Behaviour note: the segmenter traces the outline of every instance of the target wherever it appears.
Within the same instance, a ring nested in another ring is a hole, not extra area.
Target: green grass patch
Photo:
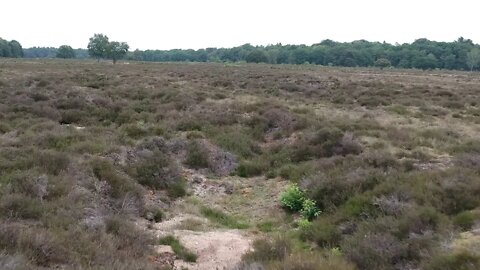
[[[186,248],[180,243],[178,239],[171,235],[169,235],[159,239],[159,244],[166,245],[168,245],[172,247],[172,249],[179,258],[187,262],[196,262],[197,259],[197,255]]]
[[[229,215],[226,214],[219,210],[210,208],[208,207],[201,207],[200,211],[202,215],[209,219],[211,222],[216,223],[229,228],[236,229],[245,229],[249,227],[247,223],[242,222]]]

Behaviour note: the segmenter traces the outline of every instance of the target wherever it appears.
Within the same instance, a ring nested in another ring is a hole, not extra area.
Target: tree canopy
[[[262,50],[257,49],[250,52],[246,57],[246,61],[250,63],[262,63],[260,62],[267,63],[268,61],[268,57],[266,53]]]
[[[108,58],[112,60],[114,64],[118,61],[117,60],[122,58],[127,54],[129,47],[128,43],[123,42],[119,42],[113,41],[111,42],[110,42],[106,50],[106,54]]]
[[[9,57],[16,58],[23,57],[23,49],[20,43],[16,40],[8,41],[1,38],[0,39],[0,57]]]
[[[89,54],[92,58],[100,59],[106,57],[109,40],[107,36],[102,34],[94,34],[94,36],[90,38],[89,43],[87,47]]]
[[[75,52],[71,46],[66,45],[61,45],[57,51],[56,56],[58,58],[65,58],[63,59],[71,58],[75,58]]]
[[[127,43],[114,41],[110,42],[108,36],[101,34],[95,34],[90,39],[88,46],[88,51],[90,56],[98,60],[102,58],[107,58],[112,60],[114,64],[120,59],[124,57],[127,54],[129,47]]]
[[[467,55],[467,65],[469,66],[470,70],[472,70],[480,65],[480,50],[479,48],[475,48],[468,52]]]

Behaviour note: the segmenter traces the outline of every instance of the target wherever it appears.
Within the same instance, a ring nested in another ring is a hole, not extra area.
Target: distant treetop
[[[75,53],[72,47],[71,47],[67,45],[63,45],[61,46],[60,46],[56,54],[56,57],[59,58],[65,58],[63,59],[71,58],[75,58]]]

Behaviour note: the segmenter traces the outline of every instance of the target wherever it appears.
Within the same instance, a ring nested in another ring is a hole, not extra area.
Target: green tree
[[[63,45],[61,46],[60,46],[57,52],[56,57],[59,58],[67,59],[68,58],[75,58],[75,53],[72,47],[67,45]]]
[[[11,47],[9,45],[8,41],[5,40],[0,38],[0,57],[11,57]]]
[[[466,59],[468,67],[469,67],[471,71],[480,64],[480,50],[479,48],[475,48],[473,49],[467,53],[467,59]]]
[[[384,58],[380,58],[375,61],[375,66],[380,68],[382,69],[388,67],[392,66],[391,65],[391,63],[388,59]]]
[[[423,69],[433,69],[437,67],[438,63],[438,61],[436,57],[431,53],[425,56],[420,56],[414,59],[413,62],[413,67]]]
[[[23,50],[21,45],[18,41],[14,40],[13,40],[9,42],[9,45],[11,53],[11,57],[16,57],[14,58],[23,57]]]
[[[112,60],[114,64],[118,61],[117,60],[121,59],[127,54],[129,47],[128,43],[122,42],[113,41],[108,44],[108,45],[106,53],[107,57]]]
[[[249,63],[267,63],[268,61],[268,55],[262,50],[255,50],[253,51],[252,51],[247,55],[245,60]]]
[[[94,58],[99,59],[107,57],[107,52],[109,49],[109,40],[107,36],[102,34],[94,34],[94,36],[90,38],[88,46],[87,45],[89,55]]]

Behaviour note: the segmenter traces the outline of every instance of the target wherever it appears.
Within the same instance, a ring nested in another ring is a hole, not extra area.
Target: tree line
[[[241,61],[257,63],[284,64],[302,64],[306,63],[329,66],[362,67],[370,67],[374,66],[385,67],[390,66],[400,68],[470,70],[480,68],[480,47],[469,39],[460,38],[453,42],[438,42],[425,39],[419,39],[410,44],[392,44],[362,40],[344,43],[327,40],[310,46],[302,45],[284,45],[280,44],[265,46],[254,46],[247,44],[232,48],[212,48],[196,50],[148,50],[144,51],[136,50],[128,55],[128,59],[143,61],[161,61],[222,62],[236,62]]]
[[[426,39],[418,39],[412,43],[394,44],[361,40],[350,42],[339,42],[328,40],[309,46],[305,45],[284,45],[280,44],[264,46],[253,46],[249,44],[231,48],[211,48],[195,50],[190,49],[156,50],[136,50],[130,53],[128,44],[124,42],[109,41],[108,36],[101,34],[96,34],[89,40],[88,49],[73,49],[67,45],[56,48],[35,47],[22,50],[20,44],[15,41],[8,42],[0,38],[0,56],[7,57],[46,58],[73,58],[82,59],[90,57],[97,59],[110,59],[114,61],[125,58],[129,60],[163,62],[178,62],[182,61],[195,62],[240,62],[282,64],[312,64],[330,66],[363,67],[377,66],[381,68],[391,67],[402,68],[464,70],[480,70],[480,46],[472,41],[461,37],[452,42],[439,42]]]

